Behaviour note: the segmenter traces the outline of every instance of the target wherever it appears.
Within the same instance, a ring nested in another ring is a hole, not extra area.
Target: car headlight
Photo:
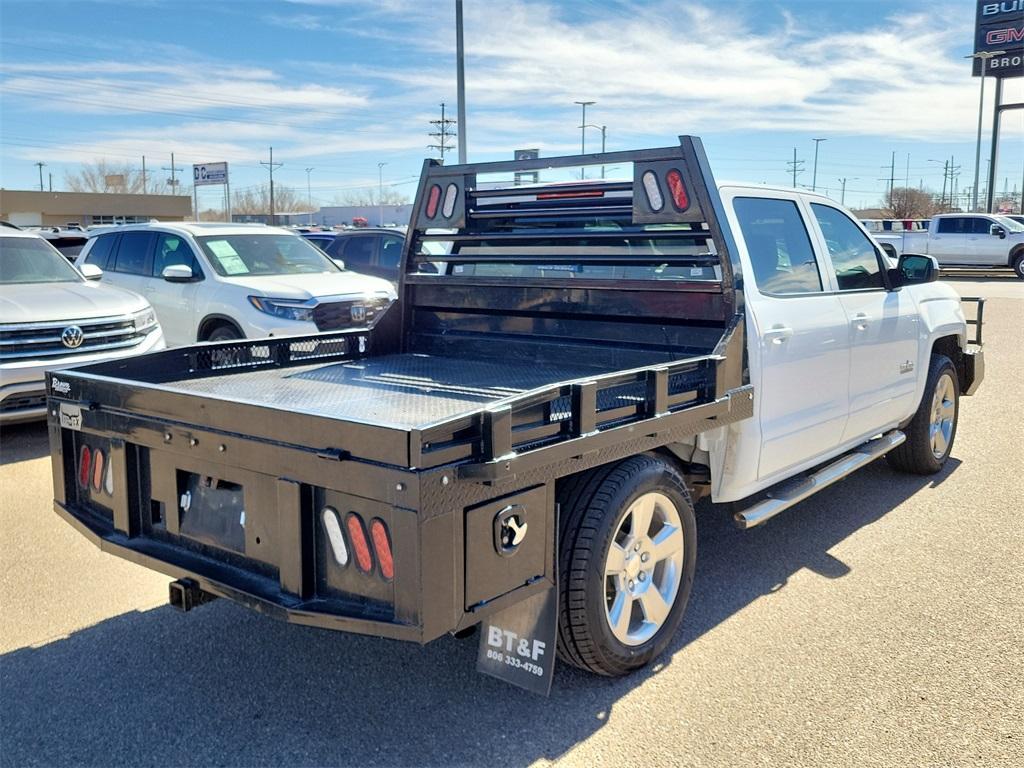
[[[285,319],[298,321],[313,322],[313,312],[318,302],[314,299],[304,301],[281,299],[277,299],[255,296],[248,296],[250,303],[261,312]]]
[[[151,307],[132,314],[132,320],[136,333],[145,332],[149,332],[157,326],[157,320],[155,312]]]

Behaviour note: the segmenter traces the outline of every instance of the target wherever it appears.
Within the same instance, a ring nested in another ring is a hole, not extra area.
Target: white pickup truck
[[[974,394],[984,375],[979,332],[971,334],[960,297],[938,278],[933,257],[904,254],[895,265],[848,212],[824,196],[797,190],[715,183],[699,140],[683,136],[678,146],[614,153],[452,166],[426,162],[402,259],[400,298],[371,329],[193,345],[127,363],[61,372],[51,377],[50,419],[56,512],[103,550],[171,576],[170,603],[186,611],[217,595],[291,622],[423,643],[482,624],[479,668],[543,693],[550,683],[552,649],[571,664],[604,675],[621,675],[645,665],[667,646],[683,619],[697,555],[695,499],[735,503],[735,523],[750,529],[884,454],[897,470],[930,475],[943,469],[956,437],[959,396]],[[488,179],[529,171],[632,164],[631,178],[495,187]],[[110,489],[89,480],[108,459],[115,467]],[[445,268],[436,269],[436,245],[445,243]]]
[[[888,234],[876,234],[875,238],[890,255],[895,257],[905,253],[933,255],[942,267],[1013,268],[1018,277],[1024,279],[1024,225],[1009,217],[992,214],[953,213],[934,216],[925,232],[912,231]]]

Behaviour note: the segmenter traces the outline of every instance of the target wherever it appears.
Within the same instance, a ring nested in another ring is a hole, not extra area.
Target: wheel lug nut
[[[640,543],[636,543],[634,546],[634,551],[639,551],[641,547]]]
[[[631,591],[632,590],[635,588],[635,584],[631,579],[628,583],[628,587]]]
[[[649,553],[644,552],[641,556],[641,561],[645,563],[649,561],[650,557]]]
[[[641,571],[638,575],[639,580],[642,582],[646,580],[646,573]]]

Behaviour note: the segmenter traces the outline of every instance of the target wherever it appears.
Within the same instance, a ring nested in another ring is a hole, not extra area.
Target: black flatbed
[[[294,367],[239,372],[229,376],[211,376],[166,382],[165,386],[198,395],[248,402],[294,412],[302,412],[335,419],[373,424],[400,430],[423,429],[446,420],[474,413],[498,401],[558,383],[608,373],[607,368],[570,362],[555,366],[410,353]]]

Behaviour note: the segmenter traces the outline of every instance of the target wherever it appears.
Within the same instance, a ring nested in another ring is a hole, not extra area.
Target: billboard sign
[[[979,0],[977,4],[974,53],[1004,51],[999,55],[988,59],[985,66],[986,75],[998,77],[1017,77],[1024,76],[1024,0],[1003,0],[996,2],[989,0]],[[981,60],[976,58],[973,62],[973,76],[981,76]]]
[[[195,186],[208,185],[215,185],[226,184],[228,180],[228,166],[227,162],[217,162],[215,163],[193,164],[193,180]]]

